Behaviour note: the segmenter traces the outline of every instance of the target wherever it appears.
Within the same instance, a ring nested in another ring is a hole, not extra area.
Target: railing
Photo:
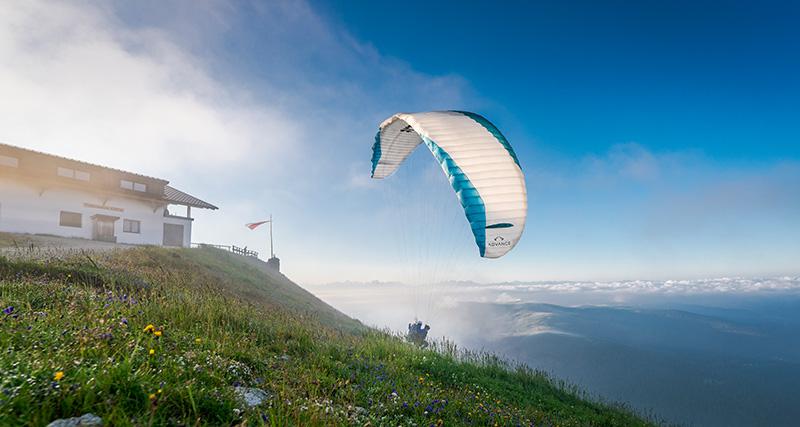
[[[258,258],[258,252],[256,251],[250,250],[245,247],[244,248],[238,247],[234,245],[222,245],[203,243],[192,243],[191,246],[196,248],[199,247],[212,247],[223,250],[231,252],[238,255],[253,257]]]
[[[241,248],[236,246],[231,246],[231,251],[235,254],[246,256],[248,256],[258,258],[258,252],[252,250],[248,250],[245,246],[245,248]]]

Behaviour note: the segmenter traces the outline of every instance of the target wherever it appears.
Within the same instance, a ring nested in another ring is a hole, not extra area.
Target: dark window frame
[[[59,216],[59,225],[65,227],[82,228],[82,213],[62,210]]]
[[[127,219],[123,219],[123,232],[128,233],[137,234],[141,234],[141,221],[139,220]],[[134,225],[135,227],[131,227]]]

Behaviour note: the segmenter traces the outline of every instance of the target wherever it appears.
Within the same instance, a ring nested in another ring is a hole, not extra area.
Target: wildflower
[[[196,344],[200,344],[202,342],[201,338],[196,338],[195,341]]]
[[[54,375],[54,381],[60,381],[64,376],[64,372],[62,371],[56,371]]]
[[[156,337],[160,337],[162,335],[162,331],[160,330],[156,330],[153,332]]]
[[[150,400],[155,400],[156,398],[156,394],[152,393],[148,395]]]
[[[157,391],[157,394],[161,394],[162,393],[162,389],[160,387]]]
[[[14,307],[12,306],[6,307],[3,311],[4,314],[9,315],[14,311]]]
[[[123,317],[122,317],[120,321],[121,324],[126,326],[128,325],[128,321],[127,318]]]
[[[151,356],[155,354],[155,350],[151,348],[149,351],[149,355],[151,355]]]
[[[153,324],[149,324],[144,328],[144,332],[151,332],[155,330],[155,328]]]

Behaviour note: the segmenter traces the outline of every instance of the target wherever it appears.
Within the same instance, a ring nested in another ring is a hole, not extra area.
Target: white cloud
[[[496,303],[504,304],[520,302],[521,300],[518,298],[513,297],[509,294],[505,292],[503,292],[499,294],[495,300]]]
[[[542,334],[551,334],[574,335],[569,333],[552,328],[548,323],[548,319],[554,315],[552,313],[529,311],[522,311],[514,314],[509,323],[507,329],[500,335],[507,336],[530,336]]]
[[[219,171],[267,150],[276,154],[288,142],[300,139],[299,125],[280,111],[250,102],[245,91],[214,79],[204,70],[202,61],[173,44],[166,33],[151,29],[132,29],[122,26],[110,9],[79,3],[32,1],[0,4],[0,94],[0,141],[158,176],[169,176],[187,170]]]
[[[636,142],[613,144],[603,155],[590,155],[584,158],[579,168],[582,172],[581,177],[593,185],[615,183],[621,180],[631,180],[639,182],[652,182],[683,170],[697,162],[698,158],[697,154],[689,151],[675,152],[664,152],[654,153],[646,147]]]
[[[800,292],[800,277],[784,276],[786,277],[758,278],[725,277],[719,278],[676,280],[629,280],[625,281],[547,282],[516,282],[512,284],[476,285],[486,290],[505,291],[512,285],[515,291],[526,291],[532,293],[569,293],[592,292],[614,294],[664,294],[681,295],[704,294],[730,294],[776,292]],[[507,295],[504,291],[501,295]]]
[[[793,276],[758,278],[728,277],[700,279],[597,281],[552,281],[530,282],[492,283],[485,284],[470,282],[449,282],[433,285],[437,295],[450,306],[463,302],[480,302],[493,301],[500,304],[537,301],[538,295],[553,294],[606,294],[621,302],[631,295],[688,295],[776,293],[800,293],[800,277]],[[353,289],[375,289],[374,285],[369,283],[348,282]],[[395,284],[402,287],[408,285]],[[492,298],[487,300],[486,295]]]

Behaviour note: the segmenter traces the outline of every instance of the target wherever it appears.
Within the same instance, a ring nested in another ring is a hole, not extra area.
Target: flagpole
[[[272,223],[273,219],[272,218],[272,214],[270,214],[269,227],[270,225],[270,244],[271,258],[274,258],[273,239],[273,230]]]

